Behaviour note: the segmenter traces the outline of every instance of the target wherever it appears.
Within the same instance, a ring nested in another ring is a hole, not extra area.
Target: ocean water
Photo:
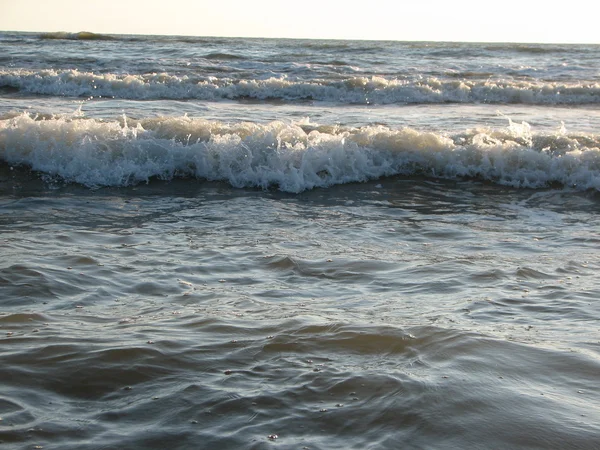
[[[1,32],[0,37],[0,442],[9,449],[600,449],[600,46],[295,40]]]

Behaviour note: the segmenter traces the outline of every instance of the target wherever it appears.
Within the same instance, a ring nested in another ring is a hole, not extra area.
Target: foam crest
[[[265,125],[247,122],[233,124],[185,117],[111,121],[102,121],[77,117],[58,117],[41,119],[24,114],[0,122],[0,159],[11,165],[22,165],[49,176],[91,187],[132,185],[155,178],[168,180],[179,177],[226,181],[236,187],[277,188],[291,193],[343,183],[359,182],[397,174],[449,178],[477,178],[515,187],[539,188],[557,185],[600,190],[600,139],[593,135],[569,135],[563,128],[552,134],[535,134],[527,124],[510,123],[505,129],[475,129],[451,136],[408,128],[392,129],[381,126],[349,128],[312,124],[307,119],[293,123],[277,121]]]
[[[249,98],[259,100],[278,99],[288,101],[310,100],[357,104],[434,103],[513,103],[536,104],[600,104],[600,84],[596,82],[572,82],[568,83],[514,80],[479,80],[426,78],[413,80],[391,79],[380,77],[354,77],[339,81],[319,79],[300,81],[274,77],[262,80],[220,78],[169,74],[165,73],[135,74],[99,74],[74,70],[41,70],[33,71],[20,69],[16,70],[0,70],[0,87],[16,89],[24,93],[61,96],[97,96],[127,99],[192,99],[209,100]]]

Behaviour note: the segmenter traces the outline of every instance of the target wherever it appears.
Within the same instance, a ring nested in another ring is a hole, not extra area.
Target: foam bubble
[[[593,135],[570,135],[563,128],[552,134],[537,134],[525,123],[517,124],[510,121],[506,129],[474,129],[453,135],[415,130],[411,128],[393,129],[381,126],[354,128],[312,124],[306,120],[290,123],[278,121],[267,124],[244,122],[234,124],[184,117],[105,121],[76,117],[37,118],[26,114],[0,121],[0,159],[12,165],[23,165],[45,174],[92,187],[107,186],[127,186],[157,178],[167,180],[184,177],[226,181],[236,187],[278,188],[284,191],[293,192],[351,182],[359,182],[397,174],[450,178],[476,178],[516,187],[537,188],[558,185],[600,190],[600,139]]]

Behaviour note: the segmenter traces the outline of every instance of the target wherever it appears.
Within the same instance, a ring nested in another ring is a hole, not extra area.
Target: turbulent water
[[[0,39],[0,440],[5,448],[84,449],[269,449],[600,449],[600,51],[599,45],[490,44],[291,40],[3,32]]]

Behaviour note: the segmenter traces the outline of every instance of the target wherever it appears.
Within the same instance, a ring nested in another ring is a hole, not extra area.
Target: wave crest
[[[307,120],[291,123],[278,121],[267,124],[244,122],[235,124],[183,117],[109,121],[70,117],[41,118],[23,114],[0,122],[0,159],[11,165],[22,165],[51,176],[92,187],[132,185],[155,178],[167,180],[184,177],[226,181],[236,187],[278,188],[289,193],[344,183],[360,182],[392,175],[412,175],[447,178],[475,178],[515,187],[538,188],[557,185],[600,190],[600,139],[593,135],[569,135],[562,129],[553,134],[535,134],[526,123],[516,124],[511,121],[506,129],[475,129],[451,136],[409,128],[395,129],[378,126],[355,128],[313,124]]]
[[[113,36],[101,34],[85,31],[75,33],[65,32],[48,32],[40,34],[40,39],[54,39],[61,40],[59,39],[70,40],[116,40],[117,38]]]
[[[22,70],[0,70],[0,87],[14,89],[29,94],[82,97],[98,96],[125,99],[193,99],[202,100],[239,99],[298,101],[308,100],[332,102],[347,104],[405,104],[428,103],[512,103],[535,104],[600,104],[600,82],[546,82],[515,80],[492,80],[440,79],[433,77],[416,80],[393,79],[382,77],[354,77],[341,80],[318,80],[300,81],[274,77],[262,80],[250,79],[234,80],[227,78],[180,76],[167,73],[132,74],[99,74],[74,70],[56,70],[49,69],[36,71]]]

